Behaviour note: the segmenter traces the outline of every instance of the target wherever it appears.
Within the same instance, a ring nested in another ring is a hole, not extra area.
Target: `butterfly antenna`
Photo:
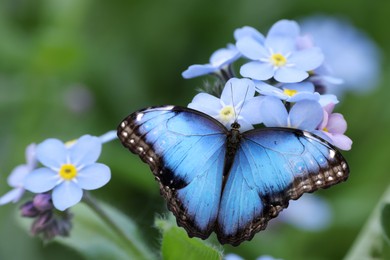
[[[232,85],[232,83],[230,84],[231,92],[231,97],[232,103],[234,114],[235,119],[234,120],[235,124],[237,122],[238,116],[240,112],[241,110],[238,112],[238,114],[236,113],[234,100],[233,96],[234,97]]]
[[[249,88],[249,85],[246,90],[245,97],[242,104],[241,103],[240,110],[239,109],[238,114],[236,114],[236,118],[235,121],[237,122],[239,116],[242,110],[243,106],[244,102],[245,103],[247,96]],[[234,108],[234,103],[233,106]]]

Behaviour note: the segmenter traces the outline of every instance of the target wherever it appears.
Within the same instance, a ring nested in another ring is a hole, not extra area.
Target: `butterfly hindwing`
[[[349,169],[347,164],[339,152],[332,146],[313,135],[307,132],[293,129],[281,128],[264,128],[266,129],[253,130],[242,134],[240,143],[222,195],[217,226],[217,236],[221,243],[226,243],[237,245],[245,240],[249,240],[259,231],[265,229],[268,221],[278,215],[280,211],[287,207],[289,199],[298,199],[304,192],[312,192],[320,188],[326,188],[345,180],[348,176]]]
[[[224,164],[226,136],[226,129],[214,119],[196,111],[180,107],[167,106],[146,109],[134,113],[125,119],[118,128],[118,135],[125,147],[134,153],[138,154],[144,162],[148,163],[160,185],[161,193],[168,202],[168,207],[176,217],[178,224],[186,229],[190,236],[195,236],[203,238],[207,238],[213,230],[218,211],[222,186],[222,176]]]

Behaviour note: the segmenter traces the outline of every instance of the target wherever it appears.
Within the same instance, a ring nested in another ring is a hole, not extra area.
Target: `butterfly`
[[[210,116],[193,109],[177,106],[162,106],[147,108],[133,113],[123,120],[118,127],[118,136],[124,146],[137,155],[149,166],[159,184],[161,195],[167,200],[168,208],[176,217],[177,224],[185,229],[190,237],[208,238],[212,232],[215,232],[220,243],[236,246],[246,240],[251,240],[256,233],[266,228],[268,221],[276,216],[287,207],[290,199],[297,200],[303,193],[315,191],[320,188],[327,188],[348,178],[349,166],[341,154],[335,147],[324,140],[308,132],[289,128],[268,128],[254,129],[241,133],[239,124],[234,122],[229,130],[218,121]]]

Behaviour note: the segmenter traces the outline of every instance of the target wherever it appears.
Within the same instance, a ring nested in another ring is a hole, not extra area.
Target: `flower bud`
[[[41,193],[43,194],[38,194],[34,197],[33,202],[34,206],[40,211],[42,212],[53,209],[53,206],[51,198],[51,194],[45,193]]]
[[[25,203],[20,207],[21,213],[21,215],[24,217],[31,217],[29,218],[37,217],[39,214],[40,213],[38,209],[34,206],[32,201],[29,201]]]

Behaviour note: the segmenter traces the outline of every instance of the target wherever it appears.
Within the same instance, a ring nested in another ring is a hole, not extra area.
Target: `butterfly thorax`
[[[224,176],[226,180],[227,178],[231,167],[234,160],[235,155],[241,141],[241,134],[239,130],[240,126],[237,122],[236,122],[231,125],[231,127],[232,127],[227,136],[226,143],[226,153],[224,167]]]

